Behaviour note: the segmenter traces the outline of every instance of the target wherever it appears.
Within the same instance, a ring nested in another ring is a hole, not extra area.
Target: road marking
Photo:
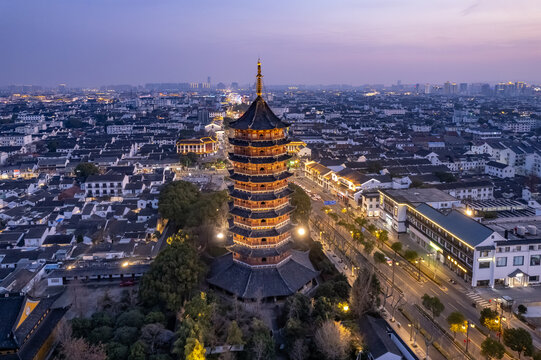
[[[465,294],[477,304],[484,307],[490,307],[490,303],[482,297],[477,293],[473,291],[469,291]]]

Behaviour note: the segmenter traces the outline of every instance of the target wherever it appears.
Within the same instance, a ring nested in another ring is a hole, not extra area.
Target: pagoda
[[[244,300],[268,299],[277,300],[301,291],[306,291],[314,285],[318,273],[313,267],[308,257],[308,253],[292,249],[292,234],[294,227],[289,217],[294,209],[290,203],[291,191],[288,186],[288,179],[292,174],[288,171],[287,164],[291,156],[287,154],[288,134],[289,125],[276,116],[262,97],[262,83],[261,64],[258,60],[257,84],[256,88],[257,96],[245,113],[237,120],[230,124],[230,135],[229,142],[233,151],[228,155],[233,167],[230,173],[233,184],[230,188],[230,208],[229,233],[227,237],[227,247],[230,252],[216,259],[212,265],[208,282],[213,286]]]

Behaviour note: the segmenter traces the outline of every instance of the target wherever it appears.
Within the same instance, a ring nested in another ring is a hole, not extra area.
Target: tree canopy
[[[499,316],[497,312],[497,311],[487,307],[487,308],[482,309],[481,313],[480,314],[480,323],[487,327],[488,329],[493,331],[497,331],[500,329]]]
[[[424,294],[422,298],[422,303],[425,308],[431,312],[432,316],[433,319],[437,317],[442,313],[445,308],[444,304],[443,304],[437,296],[432,297],[427,294]]]
[[[95,164],[87,162],[82,162],[77,165],[75,169],[75,174],[79,177],[83,179],[83,181],[87,179],[88,176],[93,175],[99,174],[99,169]]]
[[[452,312],[447,318],[447,321],[449,325],[451,330],[456,337],[456,332],[466,332],[466,327],[464,326],[466,321],[465,316],[461,313],[457,311],[454,311],[456,312]]]
[[[170,238],[170,246],[161,251],[151,265],[149,272],[144,275],[141,281],[140,288],[140,296],[142,301],[146,304],[151,306],[156,305],[164,306],[169,310],[174,312],[179,310],[183,303],[189,298],[203,276],[204,266],[200,260],[196,250],[192,244],[187,239],[186,234],[178,233]]]
[[[505,353],[505,348],[501,343],[494,339],[487,337],[481,344],[481,353],[485,358],[490,359],[502,359]]]
[[[520,360],[522,352],[529,356],[533,354],[533,346],[531,334],[526,330],[522,328],[508,328],[503,333],[503,343],[511,349],[517,352]]]
[[[291,199],[291,205],[295,207],[295,209],[292,214],[292,221],[297,223],[301,223],[305,225],[308,224],[311,211],[311,202],[310,198],[300,186],[290,183],[289,187],[293,192]]]
[[[166,185],[160,192],[158,209],[162,217],[170,220],[177,228],[192,227],[200,226],[204,221],[214,221],[223,214],[220,211],[228,197],[226,191],[204,193],[200,192],[196,185],[185,181],[176,181]]]

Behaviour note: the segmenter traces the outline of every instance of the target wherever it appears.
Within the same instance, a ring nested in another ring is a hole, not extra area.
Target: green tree
[[[218,192],[210,192],[200,193],[189,214],[186,222],[186,226],[193,227],[197,227],[206,224],[215,224],[217,220],[224,214],[220,211],[228,199],[228,195],[226,191],[220,191]]]
[[[518,313],[522,315],[526,313],[527,311],[527,307],[525,305],[521,304],[519,304],[517,309]]]
[[[150,270],[143,276],[140,286],[140,296],[143,303],[149,306],[164,306],[169,310],[174,312],[178,311],[184,302],[189,298],[201,279],[204,271],[204,266],[200,260],[196,250],[193,245],[185,241],[185,235],[178,233],[170,238],[170,246],[161,251],[151,265]]]
[[[453,333],[455,338],[457,332],[466,332],[466,327],[464,326],[466,321],[466,320],[463,314],[457,311],[454,312],[453,312],[447,317],[447,321],[449,325],[450,329]]]
[[[417,252],[409,249],[404,252],[404,258],[410,262],[415,260],[419,257]]]
[[[129,347],[125,345],[118,343],[119,342],[109,341],[111,342],[107,342],[106,347],[107,358],[110,360],[125,360],[128,358],[129,352]]]
[[[382,253],[378,251],[376,251],[373,256],[376,263],[381,264],[385,263],[386,261],[385,255]]]
[[[193,209],[193,207],[199,197],[200,192],[196,185],[185,181],[177,181],[167,184],[161,191],[159,197],[158,210],[161,216],[173,222],[176,226],[180,228],[184,227]]]
[[[222,214],[221,210],[228,198],[226,191],[201,193],[195,184],[183,181],[178,181],[167,184],[161,191],[159,198],[158,210],[162,217],[170,220],[177,228],[192,227],[197,227],[205,223],[211,223],[216,221]]]
[[[402,251],[402,243],[397,241],[398,242],[394,242],[391,246],[391,248],[394,252],[395,254],[395,258],[396,260],[396,255]]]
[[[128,360],[146,360],[146,352],[144,344],[140,341],[136,341],[130,348],[130,352],[129,355]]]
[[[493,331],[499,331],[500,329],[499,316],[496,310],[486,307],[481,310],[480,315],[480,323],[482,324],[490,330]]]
[[[481,354],[487,359],[502,359],[505,353],[505,349],[503,345],[499,342],[489,337],[487,337],[481,344]]]
[[[291,205],[295,207],[295,209],[292,214],[292,221],[296,223],[307,225],[309,221],[311,210],[311,202],[310,198],[301,187],[292,183],[289,183],[289,187],[293,192],[291,199]]]
[[[94,175],[99,174],[99,169],[95,164],[87,162],[83,162],[81,163],[80,163],[76,166],[75,171],[76,176],[80,178],[84,181],[86,181],[87,177],[91,175]]]
[[[513,350],[517,352],[520,359],[522,353],[526,354],[527,356],[531,356],[533,353],[533,346],[531,334],[526,330],[522,328],[508,328],[503,333],[503,341],[506,346]]]
[[[143,325],[145,320],[145,317],[139,310],[135,309],[124,312],[117,317],[116,323],[117,327],[126,326],[139,328]]]
[[[165,316],[163,312],[157,311],[150,311],[145,317],[145,321],[144,319],[145,324],[158,323],[165,324]]]
[[[379,240],[383,243],[387,242],[389,239],[389,235],[387,230],[381,230],[381,232],[379,234]]]
[[[58,141],[54,140],[50,140],[52,141],[47,142],[47,148],[49,152],[56,152],[58,147]]]
[[[92,322],[90,319],[86,318],[75,318],[71,320],[71,326],[74,339],[75,338],[82,338],[87,336],[94,327],[93,328]]]
[[[443,304],[437,296],[432,297],[425,293],[422,297],[422,303],[425,308],[431,312],[433,321],[436,317],[437,317],[441,315],[441,314],[445,308],[444,304]]]
[[[186,154],[181,154],[179,158],[179,161],[183,166],[190,167],[197,163],[198,158],[196,154],[193,152],[189,152]]]
[[[248,353],[250,359],[259,360],[274,359],[275,352],[274,349],[274,341],[270,334],[270,329],[260,320],[254,319],[252,323],[252,335],[248,343]]]
[[[137,340],[139,331],[136,327],[122,326],[123,327],[119,327],[114,331],[114,335],[113,340],[122,344],[127,345],[131,345]]]
[[[440,182],[455,182],[456,180],[455,176],[452,174],[448,172],[435,172],[434,175],[438,178]]]
[[[234,345],[242,345],[244,344],[242,331],[241,330],[238,325],[236,321],[232,321],[228,327],[227,336],[226,342],[231,346]]]
[[[96,344],[101,343],[106,343],[110,341],[113,336],[113,328],[112,328],[108,326],[101,326],[92,330],[88,337],[88,340],[92,343]]]

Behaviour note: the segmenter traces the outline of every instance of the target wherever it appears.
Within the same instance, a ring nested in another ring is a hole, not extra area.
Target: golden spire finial
[[[261,63],[259,58],[257,64],[258,68],[257,77],[256,75],[257,80],[256,87],[256,92],[257,96],[261,96],[262,94],[262,79],[263,75],[261,73]]]

